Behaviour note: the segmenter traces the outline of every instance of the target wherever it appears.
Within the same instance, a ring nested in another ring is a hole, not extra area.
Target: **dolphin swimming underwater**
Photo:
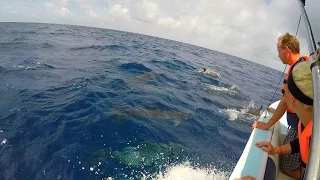
[[[170,121],[175,125],[173,126],[177,126],[182,122],[189,119],[190,115],[191,114],[181,111],[169,111],[163,110],[159,108],[153,109],[149,109],[142,107],[130,108],[126,108],[119,106],[114,105],[113,108],[114,111],[117,111],[123,114],[137,118],[156,119],[162,120],[166,120]]]
[[[152,80],[156,79],[156,74],[155,74],[151,72],[146,72],[138,76],[136,76],[136,77],[141,80]]]
[[[131,167],[135,167],[135,168],[139,167],[159,165],[165,165],[169,162],[179,157],[184,153],[182,145],[173,142],[165,143],[157,143],[149,141],[145,141],[135,146],[128,146],[120,150],[112,150],[111,148],[107,149],[100,149],[92,153],[91,158],[90,156],[91,162],[91,166],[98,167],[100,163],[106,162],[112,160],[110,159],[120,162],[125,165]]]

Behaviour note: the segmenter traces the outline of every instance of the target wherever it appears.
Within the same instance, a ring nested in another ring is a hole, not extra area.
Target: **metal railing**
[[[310,152],[306,172],[304,180],[311,180],[320,179],[320,123],[320,76],[319,63],[319,59],[317,59],[316,46],[311,27],[307,14],[305,9],[303,0],[298,0],[298,1],[303,18],[305,22],[308,35],[308,47],[310,55],[310,65],[313,64],[312,68],[313,88],[314,95],[313,100],[313,125],[311,143]]]

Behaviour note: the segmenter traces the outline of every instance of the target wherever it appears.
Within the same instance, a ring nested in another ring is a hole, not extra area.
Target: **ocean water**
[[[257,117],[246,113],[248,106],[267,106],[275,90],[281,76],[281,72],[231,55],[179,42],[133,33],[79,26],[25,23],[0,23],[0,179],[42,179],[90,180],[95,179],[185,179],[203,180],[228,179],[251,133],[251,124]],[[220,78],[199,72],[200,68],[205,68],[214,75],[218,74]],[[280,97],[280,90],[278,90],[273,101]]]

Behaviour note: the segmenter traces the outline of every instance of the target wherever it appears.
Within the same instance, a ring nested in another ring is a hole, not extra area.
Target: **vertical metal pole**
[[[311,180],[320,179],[320,130],[320,77],[319,64],[318,64],[312,68],[313,88],[314,95],[313,102],[313,125],[311,143],[309,158],[305,175],[304,180]],[[304,7],[304,2],[301,1],[303,0],[298,0],[298,1],[303,18],[305,22],[308,35],[308,45],[310,56],[310,63],[316,62],[317,61],[316,56],[316,45],[312,31],[311,27],[306,11]]]

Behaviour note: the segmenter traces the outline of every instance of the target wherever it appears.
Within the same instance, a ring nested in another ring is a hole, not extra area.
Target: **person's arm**
[[[270,153],[273,154],[291,154],[291,146],[289,142],[288,144],[280,145],[282,146],[276,147],[274,148],[273,152]]]
[[[301,151],[300,150],[299,139],[296,139],[290,142],[291,150],[291,154],[297,153]]]
[[[271,143],[269,142],[263,141],[265,142],[258,142],[257,141],[256,146],[261,148],[265,151],[269,153],[267,154],[290,154],[291,152],[291,147],[290,143],[283,145],[282,145],[278,147],[273,147]]]

